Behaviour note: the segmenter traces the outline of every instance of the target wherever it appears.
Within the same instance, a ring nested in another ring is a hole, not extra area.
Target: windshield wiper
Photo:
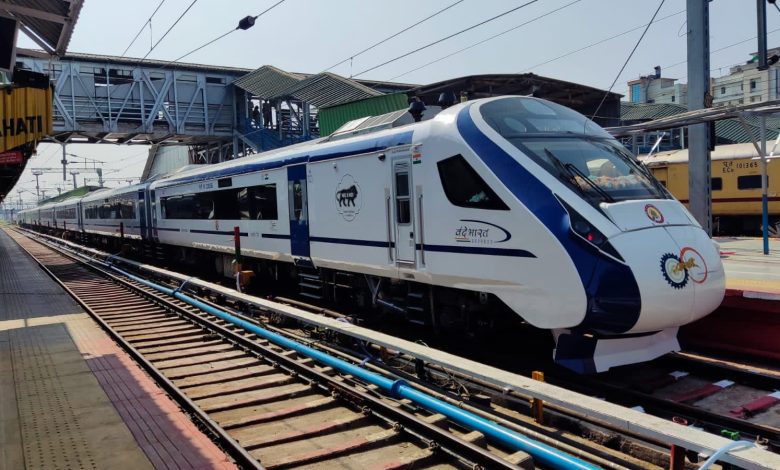
[[[596,183],[591,180],[578,168],[574,164],[570,163],[567,163],[564,165],[569,171],[573,171],[575,173],[590,186],[597,192],[601,195],[609,202],[614,202],[615,200],[613,197]]]
[[[609,202],[615,202],[614,198],[608,193],[591,180],[580,170],[574,165],[570,163],[563,164],[549,149],[544,148],[545,153],[560,171],[568,176],[571,183],[575,186],[584,194],[584,190],[575,177],[575,175],[580,177],[582,179],[600,195]]]

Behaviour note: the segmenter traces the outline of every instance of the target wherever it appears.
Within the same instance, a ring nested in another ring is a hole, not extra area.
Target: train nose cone
[[[641,295],[641,311],[638,320],[629,332],[634,333],[657,331],[686,324],[708,314],[721,303],[725,287],[722,264],[712,242],[701,229],[691,226],[666,226],[626,232],[609,239],[634,272]]]
[[[687,283],[686,287],[690,286],[694,292],[694,305],[688,322],[694,321],[707,315],[716,309],[722,302],[725,292],[725,273],[718,249],[713,242],[702,229],[692,226],[670,226],[663,228],[676,243],[679,248],[679,268],[687,273]]]

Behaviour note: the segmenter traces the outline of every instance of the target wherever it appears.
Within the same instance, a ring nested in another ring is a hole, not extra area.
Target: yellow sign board
[[[49,86],[45,89],[26,87],[0,89],[0,152],[15,148],[29,142],[36,141],[52,133],[52,90]]]

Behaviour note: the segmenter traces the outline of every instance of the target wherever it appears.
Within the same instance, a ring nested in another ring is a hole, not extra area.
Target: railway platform
[[[87,469],[110,468],[155,469],[193,468],[236,468],[230,460],[178,407],[100,328],[61,287],[46,274],[4,231],[0,228],[0,469],[46,468],[78,468]]]
[[[780,239],[769,239],[769,255],[763,255],[763,240],[759,238],[733,237],[723,237],[715,239],[719,243],[726,276],[726,295],[720,307],[710,315],[681,329],[684,347],[731,353],[766,360],[780,360],[780,344],[776,340],[780,335]]]

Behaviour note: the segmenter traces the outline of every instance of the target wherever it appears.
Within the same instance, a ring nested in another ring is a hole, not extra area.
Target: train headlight
[[[608,241],[606,236],[597,229],[586,219],[576,211],[568,204],[562,200],[558,199],[568,214],[570,223],[571,230],[581,239],[585,241],[590,245],[595,248],[622,262],[625,261]]]

